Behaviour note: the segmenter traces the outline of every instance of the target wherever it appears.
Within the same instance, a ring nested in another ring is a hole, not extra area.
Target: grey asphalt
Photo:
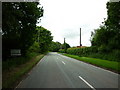
[[[62,55],[54,52],[51,52],[42,58],[42,59],[30,72],[27,77],[23,80],[21,82],[17,87],[18,88],[91,88],[94,90],[97,88],[118,88],[118,74],[112,72],[95,66],[79,61]]]

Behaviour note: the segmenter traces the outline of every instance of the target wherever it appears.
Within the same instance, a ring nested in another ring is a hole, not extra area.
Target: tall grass
[[[34,57],[40,54],[38,53],[33,52],[28,54],[26,55],[28,56],[22,57],[13,57],[9,59],[7,59],[7,60],[2,62],[2,70],[4,71],[5,70],[9,70],[13,68],[18,66],[27,62]]]
[[[28,73],[30,69],[38,62],[39,62],[39,60],[45,55],[43,55],[36,53],[28,53],[30,54],[26,57],[20,57],[12,58],[8,60],[3,62],[3,72],[2,76],[3,80],[2,85],[3,88],[15,88],[15,87],[20,80],[21,82],[21,80],[25,73],[26,75],[27,71]]]

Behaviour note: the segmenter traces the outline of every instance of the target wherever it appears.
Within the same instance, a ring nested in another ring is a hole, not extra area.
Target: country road
[[[94,90],[97,88],[118,88],[118,74],[112,72],[95,66],[88,64],[85,63],[68,57],[62,55],[54,52],[51,52],[42,58],[42,59],[30,72],[28,76],[23,80],[21,82],[17,87],[18,88],[91,88]]]

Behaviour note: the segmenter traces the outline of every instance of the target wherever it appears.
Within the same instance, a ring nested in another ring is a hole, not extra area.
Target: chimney
[[[81,41],[81,27],[80,30],[80,46],[82,46]]]

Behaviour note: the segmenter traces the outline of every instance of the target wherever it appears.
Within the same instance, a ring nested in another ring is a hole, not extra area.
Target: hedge
[[[112,61],[116,61],[120,62],[120,50],[111,50],[110,52],[102,51],[98,48],[96,46],[92,46],[90,47],[78,48],[76,47],[72,48],[68,48],[66,53],[74,55],[82,56],[87,57],[98,58]],[[59,51],[63,53],[64,53],[64,49],[62,50]]]
[[[97,53],[98,51],[97,47],[86,47],[84,48],[69,48],[67,49],[67,53],[70,54],[82,56],[84,55],[84,56],[88,55],[92,53]]]
[[[64,53],[65,53],[65,50],[64,49],[60,49],[59,52]]]

